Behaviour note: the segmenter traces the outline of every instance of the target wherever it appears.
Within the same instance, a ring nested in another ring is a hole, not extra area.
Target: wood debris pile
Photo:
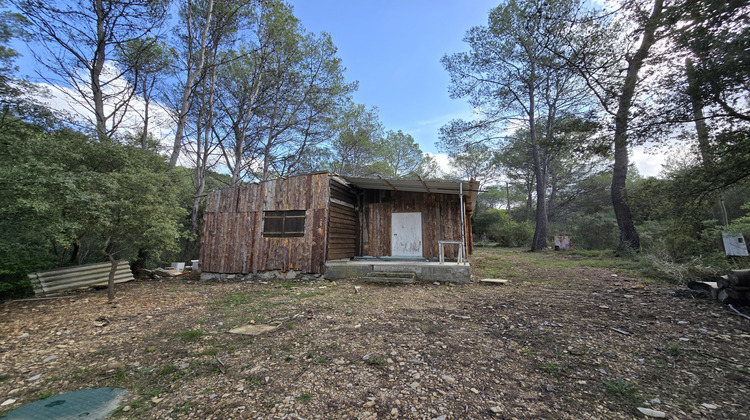
[[[746,304],[750,303],[750,270],[732,270],[729,274],[716,278],[715,281],[689,282],[688,287],[695,290],[705,290],[710,292],[713,298],[724,304]]]

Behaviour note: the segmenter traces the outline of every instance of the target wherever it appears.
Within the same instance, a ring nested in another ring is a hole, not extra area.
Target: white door
[[[422,257],[423,253],[422,248],[422,232],[421,213],[392,213],[392,217],[391,232],[392,236],[391,241],[392,249],[391,256]]]

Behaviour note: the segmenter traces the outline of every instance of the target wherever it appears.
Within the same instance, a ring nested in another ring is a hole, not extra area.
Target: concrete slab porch
[[[471,279],[471,268],[469,264],[450,262],[445,263],[416,261],[397,261],[362,260],[358,261],[326,261],[326,269],[323,277],[330,280],[365,277],[369,272],[414,272],[418,280],[434,282],[470,283]]]

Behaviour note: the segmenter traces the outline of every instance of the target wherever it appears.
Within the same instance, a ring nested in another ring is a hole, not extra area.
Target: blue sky
[[[455,118],[471,118],[472,110],[465,100],[451,100],[448,93],[449,76],[439,61],[444,55],[467,50],[463,37],[469,28],[486,24],[489,10],[499,5],[499,0],[288,0],[294,7],[294,12],[308,31],[319,33],[324,31],[329,33],[338,49],[338,55],[347,69],[346,78],[350,81],[359,80],[359,89],[354,95],[354,100],[367,106],[376,106],[385,128],[389,130],[401,130],[413,136],[423,151],[436,154],[439,128]],[[631,151],[632,160],[644,175],[657,175],[664,159],[663,154],[649,155],[638,149]],[[24,55],[17,61],[21,74],[39,82],[32,56],[22,42],[17,41],[13,45]],[[438,162],[447,170],[447,157],[438,155]]]
[[[438,139],[438,129],[452,118],[470,117],[471,109],[464,100],[451,100],[448,95],[449,76],[440,63],[442,56],[466,49],[462,39],[468,29],[473,26],[486,24],[489,10],[499,4],[499,0],[288,0],[294,7],[294,12],[307,30],[317,33],[324,31],[330,33],[338,50],[338,55],[347,69],[346,78],[350,81],[359,80],[359,90],[354,95],[354,100],[365,105],[378,107],[381,120],[387,130],[401,130],[413,136],[424,152],[437,153],[435,143]],[[22,74],[38,82],[32,55],[20,40],[12,44],[24,55],[16,61]]]
[[[464,99],[451,100],[448,93],[449,76],[439,61],[444,55],[467,50],[463,37],[470,27],[486,24],[489,10],[497,6],[500,0],[288,0],[294,7],[294,13],[308,30],[314,32],[328,31],[339,50],[338,54],[347,68],[346,79],[359,81],[359,91],[353,96],[356,102],[378,107],[386,130],[401,130],[412,135],[424,152],[437,153],[438,128],[455,118],[471,118],[472,110]],[[653,176],[658,174],[664,161],[663,153],[647,154],[642,147],[631,150],[631,160],[635,163],[642,175]]]
[[[448,93],[449,77],[439,61],[443,55],[466,50],[462,40],[469,27],[486,24],[489,10],[499,4],[498,0],[465,0],[459,1],[437,0],[291,0],[295,14],[309,31],[318,33],[324,31],[330,34],[339,50],[338,54],[347,68],[346,79],[359,81],[359,91],[353,96],[356,102],[378,107],[381,119],[386,129],[403,131],[413,136],[425,152],[436,153],[435,143],[438,139],[438,129],[452,119],[471,116],[471,107],[463,100],[451,100]]]

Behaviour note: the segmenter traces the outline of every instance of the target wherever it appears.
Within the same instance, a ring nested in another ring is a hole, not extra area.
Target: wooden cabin
[[[472,250],[471,217],[479,185],[474,181],[457,181],[344,177],[325,172],[278,179],[214,191],[208,195],[202,230],[200,261],[203,273],[244,274],[273,270],[324,273],[326,261],[365,257],[437,260],[439,251],[438,241],[448,242],[444,249],[446,258],[456,258],[461,245],[469,255]]]

